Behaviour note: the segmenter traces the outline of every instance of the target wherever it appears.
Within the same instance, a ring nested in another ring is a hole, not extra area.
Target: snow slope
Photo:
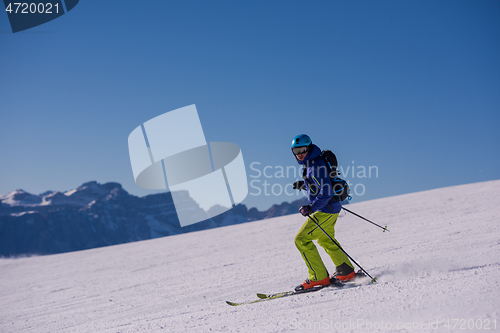
[[[371,274],[380,277],[377,284],[338,290],[334,289],[235,307],[226,304],[225,300],[238,301],[256,299],[255,292],[275,292],[288,290],[305,280],[307,272],[292,239],[305,219],[299,214],[145,241],[58,255],[0,260],[0,332],[331,332],[440,332],[471,331],[500,331],[500,181],[490,181],[374,200],[350,205],[351,210],[389,227],[390,232],[385,232],[352,215],[342,215],[338,222],[336,236],[347,252]],[[328,268],[333,271],[333,264],[320,248]]]

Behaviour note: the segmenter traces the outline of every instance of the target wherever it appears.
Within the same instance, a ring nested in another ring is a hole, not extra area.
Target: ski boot
[[[295,286],[295,291],[299,291],[311,288],[318,286],[325,286],[330,284],[330,278],[328,275],[325,279],[318,281],[312,281],[308,279],[304,280],[306,281],[300,285],[296,287]]]

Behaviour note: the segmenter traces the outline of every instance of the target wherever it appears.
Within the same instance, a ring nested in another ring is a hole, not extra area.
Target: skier
[[[309,205],[302,206],[298,211],[304,216],[313,215],[319,225],[333,238],[335,233],[334,227],[342,207],[340,200],[332,200],[333,193],[327,165],[324,159],[320,157],[321,149],[313,143],[308,135],[302,134],[294,138],[291,145],[291,149],[298,163],[304,167],[304,181],[298,181],[293,184],[293,188],[299,190],[303,189],[307,190]],[[347,281],[355,278],[355,272],[352,264],[346,254],[335,245],[316,225],[309,216],[295,237],[295,244],[307,266],[310,275],[306,281],[294,289],[297,291],[310,288],[319,285],[326,285],[330,284],[329,274],[313,241],[317,239],[318,245],[323,247],[336,266],[337,278],[342,281]]]

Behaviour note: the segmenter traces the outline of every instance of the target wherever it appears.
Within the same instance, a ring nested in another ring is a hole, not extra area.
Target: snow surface
[[[378,277],[378,284],[342,289],[326,289],[318,292],[235,307],[228,306],[225,301],[240,301],[256,299],[255,292],[276,292],[288,290],[299,284],[306,278],[307,270],[292,240],[305,219],[299,214],[145,241],[77,252],[47,256],[0,260],[0,332],[310,332],[430,332],[500,331],[500,181],[490,181],[392,197],[348,205],[349,209],[389,228],[390,232],[386,232],[350,214],[342,216],[337,223],[336,236],[347,252],[371,274]],[[333,264],[320,247],[326,266],[333,272]]]

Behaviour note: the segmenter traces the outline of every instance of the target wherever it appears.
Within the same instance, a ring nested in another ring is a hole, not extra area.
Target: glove
[[[313,212],[310,206],[308,205],[304,205],[306,206],[302,206],[299,210],[299,211],[303,216],[307,216],[313,213]]]
[[[300,190],[298,191],[305,190],[304,181],[300,181],[300,180],[293,183],[293,189]]]

